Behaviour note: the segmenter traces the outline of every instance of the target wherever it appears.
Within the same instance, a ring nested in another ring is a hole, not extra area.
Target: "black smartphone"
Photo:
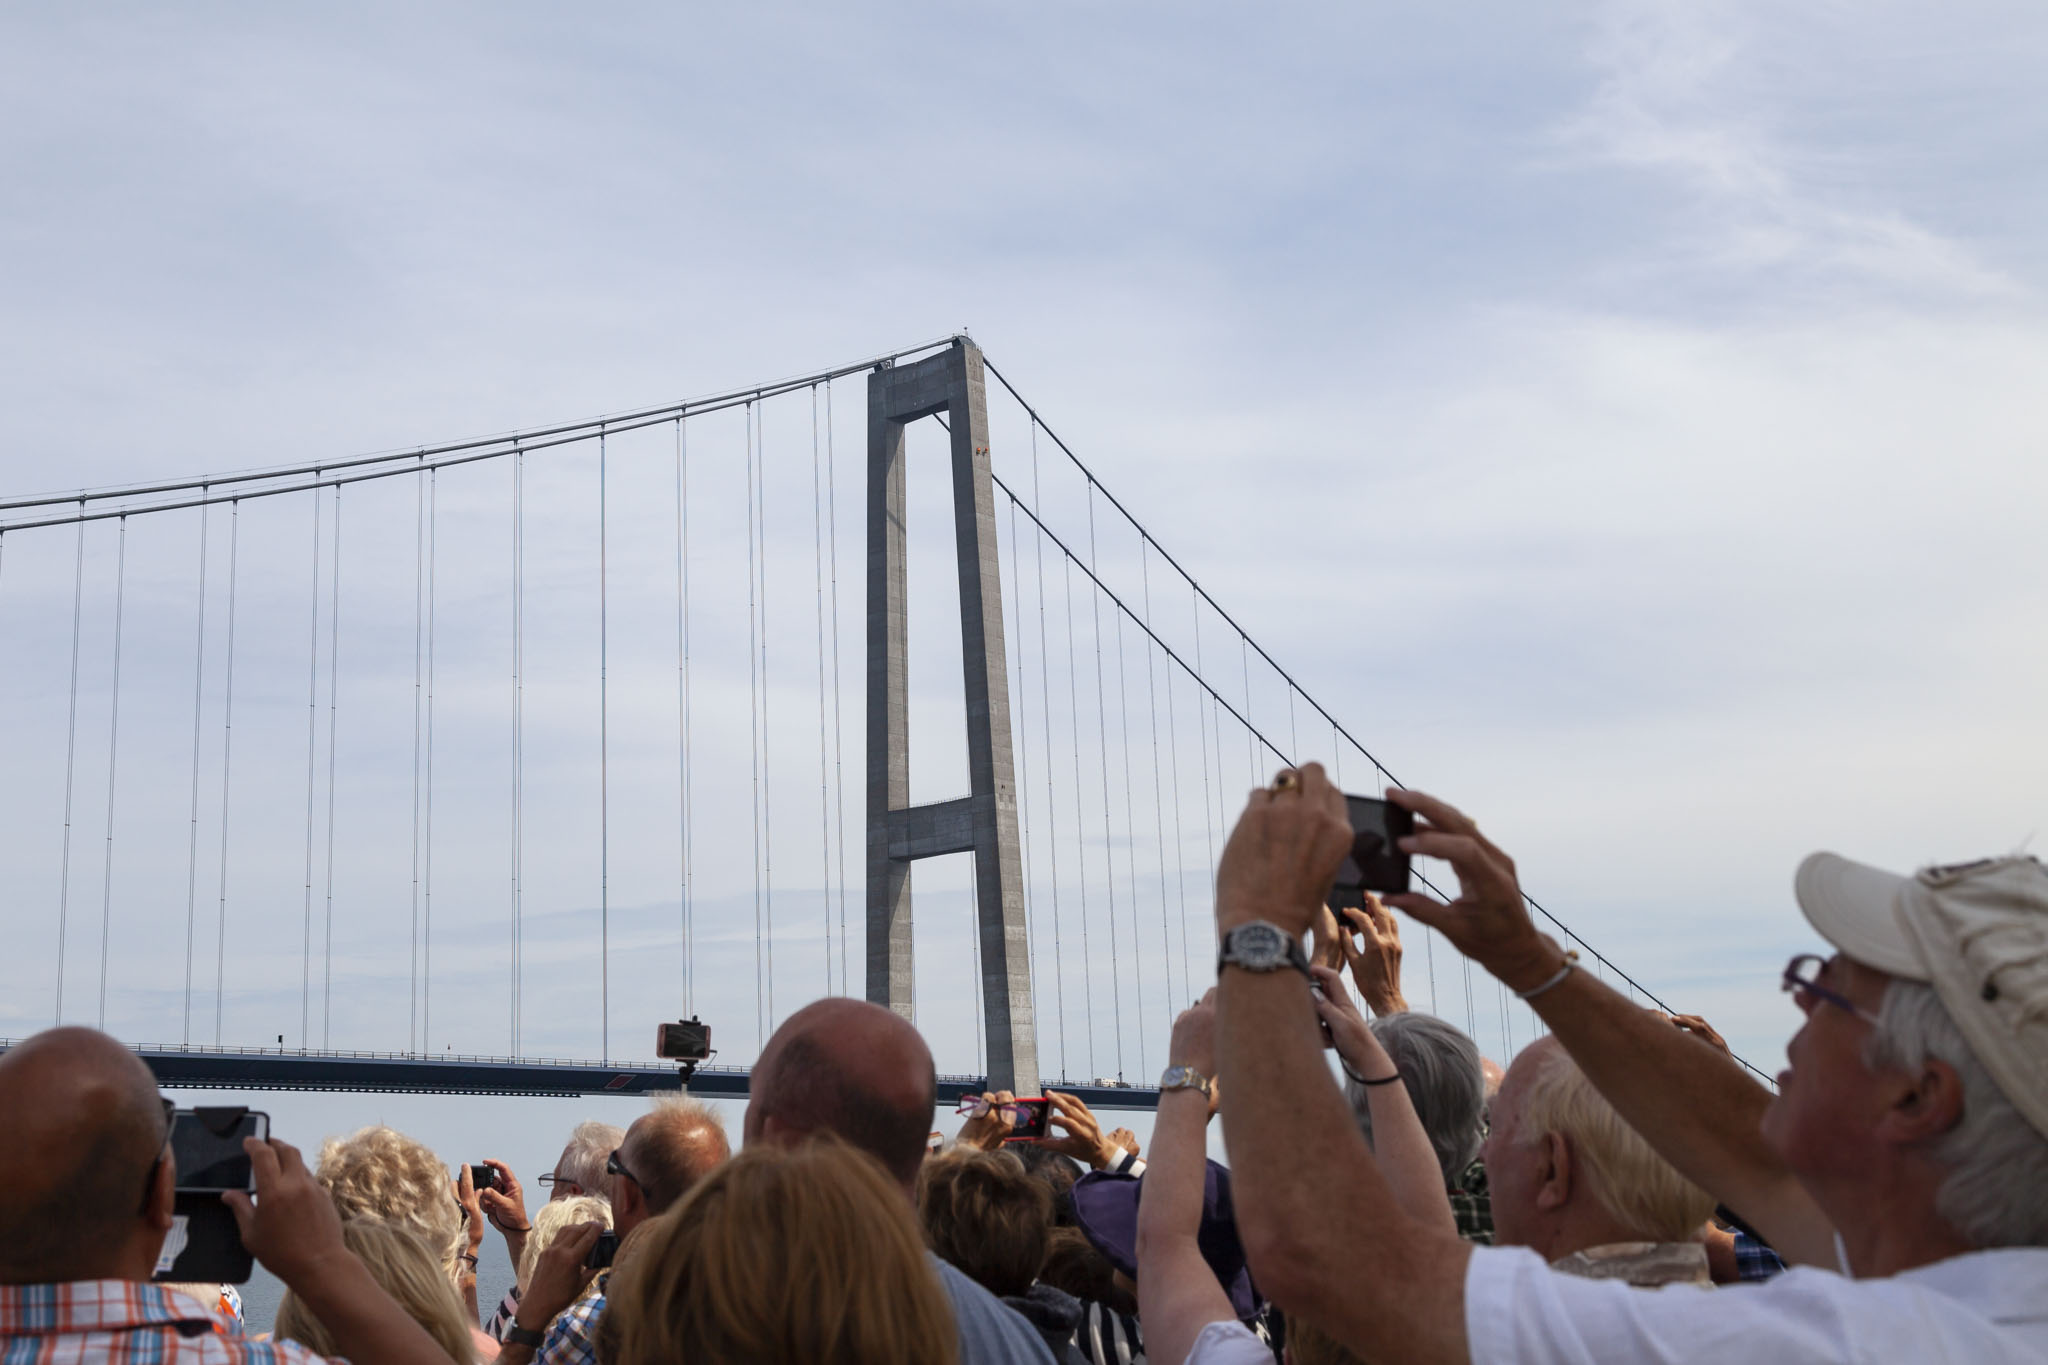
[[[1016,1100],[1012,1102],[1026,1111],[1026,1117],[1015,1126],[1004,1138],[1005,1142],[1040,1140],[1048,1136],[1048,1121],[1050,1109],[1050,1099],[1042,1097]]]
[[[500,1177],[496,1168],[485,1164],[472,1163],[468,1165],[473,1188],[479,1192],[489,1189],[500,1189]]]
[[[176,1171],[176,1189],[181,1192],[247,1191],[254,1189],[251,1161],[242,1144],[246,1138],[268,1139],[268,1115],[242,1106],[219,1106],[177,1111],[173,1120],[170,1145]]]
[[[610,1229],[601,1232],[586,1258],[585,1268],[602,1269],[610,1267],[614,1261],[619,1243],[619,1238],[616,1232]]]
[[[1406,892],[1410,885],[1410,859],[1396,841],[1413,833],[1413,813],[1383,800],[1347,794],[1345,798],[1354,835],[1352,848],[1337,873],[1327,903],[1334,909],[1364,907],[1364,892]]]

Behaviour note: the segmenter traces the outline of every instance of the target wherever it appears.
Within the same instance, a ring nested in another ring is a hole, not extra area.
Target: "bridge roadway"
[[[541,1096],[644,1095],[683,1089],[680,1069],[673,1063],[490,1057],[280,1049],[142,1046],[135,1049],[165,1088]],[[1093,1109],[1149,1110],[1157,1107],[1158,1091],[1152,1088],[1058,1082],[1053,1087],[1079,1096]],[[709,1098],[744,1098],[749,1092],[749,1069],[702,1066],[688,1079],[688,1093]],[[939,1104],[945,1107],[986,1088],[983,1077],[939,1075],[937,1086]],[[0,1053],[17,1040],[0,1041]]]

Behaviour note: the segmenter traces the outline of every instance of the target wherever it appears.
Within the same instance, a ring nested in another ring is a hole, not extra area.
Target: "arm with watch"
[[[1137,1296],[1148,1358],[1164,1361],[1185,1361],[1200,1334],[1212,1324],[1237,1320],[1232,1303],[1202,1254],[1197,1240],[1207,1179],[1206,1128],[1214,1106],[1214,990],[1175,1020],[1152,1139],[1152,1157],[1141,1187],[1136,1232]]]

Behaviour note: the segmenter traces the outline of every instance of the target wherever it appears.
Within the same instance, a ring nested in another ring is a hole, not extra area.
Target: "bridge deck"
[[[674,1063],[337,1052],[264,1049],[139,1046],[135,1050],[152,1069],[160,1085],[172,1088],[541,1096],[642,1095],[680,1090],[682,1077]],[[1058,1082],[1051,1087],[1080,1096],[1092,1109],[1156,1109],[1157,1089]],[[750,1071],[745,1068],[700,1067],[688,1082],[688,1093],[711,1098],[743,1098],[749,1093]],[[940,1075],[937,1098],[942,1106],[986,1088],[982,1077]]]

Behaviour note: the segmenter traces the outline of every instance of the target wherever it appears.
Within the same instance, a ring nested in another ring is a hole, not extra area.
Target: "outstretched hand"
[[[1324,909],[1325,897],[1354,838],[1342,793],[1332,785],[1320,764],[1310,763],[1297,770],[1284,770],[1279,777],[1288,787],[1254,789],[1223,851],[1217,868],[1215,906],[1219,930],[1225,932],[1253,920],[1265,920],[1296,936],[1306,931]]]
[[[1045,1093],[1050,1101],[1048,1126],[1060,1130],[1060,1136],[1041,1139],[1041,1145],[1080,1161],[1095,1170],[1104,1169],[1120,1159],[1123,1149],[1103,1132],[1099,1121],[1084,1101],[1075,1095],[1048,1089]]]
[[[244,1248],[289,1287],[302,1288],[309,1280],[326,1273],[336,1259],[349,1257],[341,1236],[341,1219],[326,1191],[312,1177],[299,1150],[286,1142],[245,1137],[243,1147],[250,1158],[256,1198],[243,1191],[228,1191],[221,1196],[234,1214]]]
[[[1401,990],[1401,964],[1403,950],[1397,920],[1375,894],[1367,892],[1363,909],[1347,907],[1341,912],[1345,925],[1339,939],[1347,965],[1369,1009],[1377,1016],[1404,1012],[1409,1008]]]
[[[1459,895],[1447,905],[1419,892],[1387,896],[1386,901],[1441,932],[1461,951],[1516,992],[1535,988],[1557,971],[1564,956],[1556,944],[1536,929],[1520,892],[1513,860],[1482,835],[1472,819],[1445,802],[1418,791],[1392,788],[1387,798],[1417,816],[1416,832],[1399,841],[1405,852],[1449,861],[1459,880]]]

